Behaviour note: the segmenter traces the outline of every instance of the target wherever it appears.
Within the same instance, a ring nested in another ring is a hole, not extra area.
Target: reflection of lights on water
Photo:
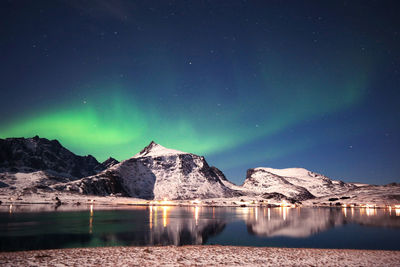
[[[10,204],[9,209],[9,214],[12,214],[13,210],[13,206],[14,205]]]
[[[195,224],[198,225],[199,213],[199,207],[196,206],[194,210]]]
[[[156,228],[157,226],[157,218],[158,218],[157,214],[158,208],[156,207],[154,207],[154,224]]]
[[[270,208],[268,208],[268,213],[267,211],[268,217],[268,221],[270,221]]]
[[[258,208],[257,207],[253,208],[255,209],[255,219],[257,222],[258,218]]]
[[[283,218],[283,220],[286,220],[289,207],[281,207],[280,206],[279,211]]]
[[[240,209],[241,213],[244,215],[248,215],[249,213],[249,208],[248,207],[244,207]]]
[[[166,227],[168,223],[167,221],[168,219],[168,212],[167,214],[169,207],[164,206],[163,209],[163,216],[162,214],[163,218],[163,226]]]
[[[212,218],[215,219],[215,209],[213,206],[212,211],[212,215],[213,213]]]
[[[353,218],[354,215],[354,207],[351,207],[351,214]]]
[[[396,216],[400,216],[400,208],[396,208],[395,210],[396,214]]]
[[[89,224],[89,233],[92,234],[93,219],[93,217],[90,217]]]
[[[366,209],[366,215],[368,216],[372,216],[376,215],[376,209],[368,207]]]
[[[288,211],[288,207],[283,207],[283,219],[286,220],[287,215]]]
[[[89,231],[90,235],[92,233],[93,221],[93,204],[91,204],[90,207],[90,212],[89,227]],[[93,203],[93,199],[91,202]]]
[[[153,212],[153,208],[151,205],[149,208],[149,226],[151,230],[152,228],[152,220]]]
[[[347,216],[347,208],[345,207],[343,208],[342,209],[343,213],[346,218]]]

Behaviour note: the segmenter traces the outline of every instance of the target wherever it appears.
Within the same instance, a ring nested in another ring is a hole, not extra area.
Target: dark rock
[[[80,156],[76,155],[62,146],[57,140],[50,140],[36,136],[32,138],[14,138],[0,139],[0,172],[21,172],[48,171],[56,173],[60,176],[69,178],[72,180],[88,176],[93,175],[107,168],[108,167],[100,163],[91,155],[85,156]]]

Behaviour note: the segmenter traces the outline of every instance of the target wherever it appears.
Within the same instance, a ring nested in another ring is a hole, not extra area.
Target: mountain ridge
[[[0,139],[0,179],[2,179],[2,188],[14,187],[13,184],[35,191],[38,187],[48,190],[64,191],[103,196],[112,195],[117,195],[147,199],[188,199],[225,198],[247,196],[268,199],[274,198],[280,200],[284,199],[294,202],[321,198],[328,195],[341,194],[359,188],[354,184],[333,180],[323,175],[301,168],[274,169],[269,167],[260,167],[247,170],[246,178],[242,185],[236,185],[228,180],[221,170],[213,166],[209,166],[204,157],[164,147],[152,141],[139,152],[130,158],[119,162],[111,157],[100,164],[93,156],[78,156],[66,149],[56,140],[50,140],[36,136],[32,138],[14,138]],[[78,166],[83,166],[81,171]]]

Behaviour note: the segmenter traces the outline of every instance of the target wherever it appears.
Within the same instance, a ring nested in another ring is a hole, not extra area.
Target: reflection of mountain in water
[[[0,250],[42,249],[51,248],[138,245],[172,245],[205,244],[211,237],[219,235],[219,237],[210,241],[219,244],[243,244],[235,241],[236,236],[240,236],[246,245],[246,233],[268,238],[279,236],[306,239],[310,236],[346,224],[353,224],[371,227],[385,227],[400,228],[400,209],[391,210],[366,208],[280,208],[254,207],[234,208],[222,207],[218,208],[206,207],[198,207],[138,206],[121,209],[97,210],[95,205],[90,205],[85,210],[57,212],[28,212],[25,208],[0,206]],[[228,223],[241,222],[235,226],[242,225],[243,220],[248,228],[225,227]],[[283,247],[288,243],[282,243]]]
[[[125,232],[109,235],[105,235],[102,237],[106,242],[110,239],[116,239],[128,245],[197,245],[204,244],[210,236],[216,235],[223,231],[226,225],[225,220],[209,218],[200,218],[203,209],[208,209],[199,207],[179,208],[180,209],[165,206],[161,207],[148,207],[148,219],[147,226],[148,228],[143,231]]]
[[[281,207],[279,208],[246,208],[242,210],[245,214],[245,219],[247,226],[248,232],[254,235],[272,237],[278,236],[295,237],[305,237],[342,225],[352,223],[369,226],[382,227],[400,227],[400,218],[397,216],[388,216],[387,211],[380,209],[328,208],[320,208],[316,209],[310,208],[293,208]]]

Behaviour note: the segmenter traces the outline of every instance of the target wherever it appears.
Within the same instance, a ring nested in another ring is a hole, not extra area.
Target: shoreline
[[[143,206],[160,206],[195,207],[279,207],[286,207],[290,208],[303,207],[328,208],[351,208],[360,209],[364,208],[371,209],[400,209],[400,205],[396,203],[384,203],[358,204],[353,205],[348,202],[344,202],[340,205],[328,205],[325,203],[311,203],[311,201],[306,201],[302,203],[291,204],[286,202],[278,202],[263,200],[256,197],[245,197],[211,199],[193,200],[150,200],[127,197],[115,196],[101,196],[87,195],[68,193],[52,193],[46,194],[42,194],[38,196],[29,195],[21,197],[18,197],[0,194],[0,206],[19,205],[25,205],[36,206],[41,205],[58,206],[81,207],[93,205],[99,207],[108,207],[112,206],[116,207]],[[62,205],[57,205],[56,197],[60,199]]]
[[[400,261],[400,251],[378,250],[332,249],[298,248],[256,247],[211,245],[193,246],[114,247],[76,248],[7,252],[0,252],[0,266],[41,266],[45,265],[70,266],[124,266],[128,265],[149,266],[191,266],[195,265],[204,266],[318,266],[397,266]]]

